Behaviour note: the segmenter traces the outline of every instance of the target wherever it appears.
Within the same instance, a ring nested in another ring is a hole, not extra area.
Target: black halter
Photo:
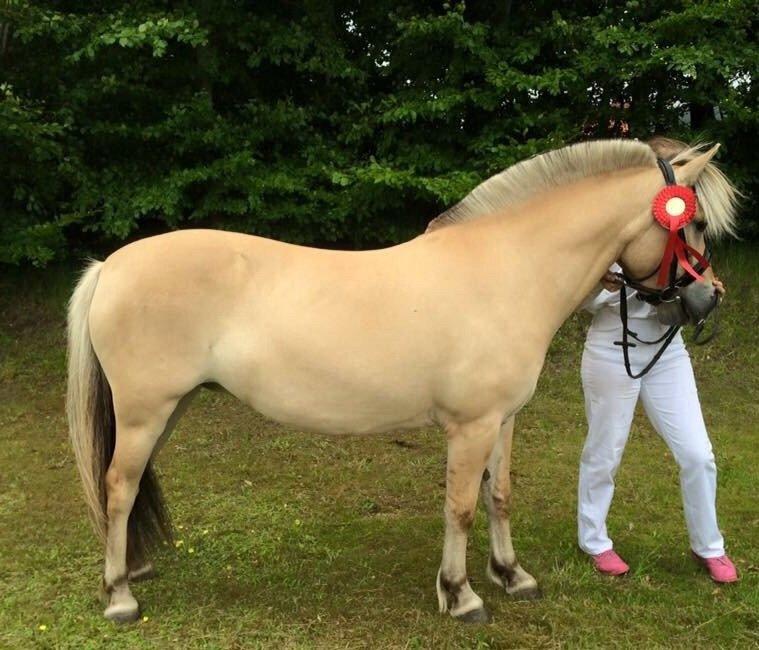
[[[677,259],[673,257],[669,270],[668,285],[662,289],[653,289],[642,284],[659,272],[659,266],[645,277],[634,279],[623,273],[615,273],[621,282],[620,295],[620,316],[622,324],[622,340],[613,342],[622,348],[625,367],[628,376],[634,379],[640,378],[649,372],[661,357],[680,329],[679,325],[670,326],[662,336],[652,341],[642,339],[633,331],[629,329],[628,320],[627,287],[636,290],[638,299],[654,306],[664,303],[681,302],[679,290],[691,284],[695,278],[686,272],[677,277]],[[645,367],[638,373],[632,372],[628,348],[637,347],[638,343],[649,345],[662,344]],[[709,342],[718,332],[717,310],[718,302],[715,306],[712,332],[704,337],[700,337],[704,329],[704,318],[697,324],[694,334],[694,342],[700,345]],[[668,161],[661,159],[656,160],[668,186],[676,184],[674,170]],[[706,265],[699,260],[692,266],[700,275],[708,267],[711,256],[711,250],[707,243],[705,253]],[[687,244],[684,228],[680,228],[677,234]]]

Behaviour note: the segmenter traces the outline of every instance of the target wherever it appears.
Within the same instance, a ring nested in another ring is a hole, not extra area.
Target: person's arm
[[[603,301],[599,299],[603,291],[603,285],[599,282],[578,307],[576,311],[584,310],[594,314],[599,309]]]
[[[578,308],[578,310],[585,310],[591,313],[595,313],[608,302],[621,287],[621,282],[617,276],[611,270],[606,272],[595,289],[585,299]]]

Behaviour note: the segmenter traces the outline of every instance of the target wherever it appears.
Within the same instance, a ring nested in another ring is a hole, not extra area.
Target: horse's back
[[[429,422],[436,408],[478,413],[482,402],[499,401],[507,375],[522,372],[518,354],[504,361],[488,352],[509,336],[488,316],[497,300],[482,291],[487,282],[476,274],[476,267],[461,263],[462,249],[443,235],[422,237],[402,245],[376,251],[348,252],[307,248],[235,233],[199,230],[178,232],[143,240],[118,251],[105,262],[91,310],[92,342],[110,381],[130,394],[164,390],[180,396],[201,383],[217,382],[269,417],[307,428],[329,431],[372,431]]]
[[[422,273],[414,254],[390,249],[360,253],[313,249],[230,232],[193,230],[146,238],[122,248],[105,261],[90,313],[93,344],[110,381],[125,392],[168,391],[181,394],[204,382],[215,381],[269,416],[319,430],[372,429],[368,423],[399,424],[429,421],[432,366],[440,361],[442,347],[429,339],[440,322],[429,310],[439,308],[439,298],[413,279]],[[362,422],[341,423],[351,411],[365,411]],[[308,422],[297,419],[308,412]]]

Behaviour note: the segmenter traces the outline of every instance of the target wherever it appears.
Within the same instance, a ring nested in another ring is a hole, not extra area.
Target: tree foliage
[[[361,246],[384,244],[412,236],[431,218],[487,176],[527,156],[583,138],[619,136],[644,138],[654,133],[723,142],[722,162],[750,196],[757,191],[756,131],[758,126],[756,4],[748,0],[585,2],[528,2],[490,1],[443,4],[409,0],[360,2],[301,0],[243,3],[227,0],[48,1],[0,0],[0,177],[0,261],[42,264],[57,258],[110,249],[131,238],[172,228],[199,226],[232,229],[299,242]],[[750,233],[757,216],[749,198],[743,232]]]

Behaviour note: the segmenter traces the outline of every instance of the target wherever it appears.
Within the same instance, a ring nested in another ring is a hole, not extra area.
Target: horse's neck
[[[518,274],[529,278],[538,291],[529,291],[533,305],[525,305],[539,310],[551,336],[597,285],[604,273],[619,257],[624,247],[649,225],[646,196],[649,188],[642,188],[628,173],[600,179],[588,179],[572,186],[557,189],[518,210],[514,214],[492,222],[506,242],[518,230],[527,243],[517,262],[528,272]]]

